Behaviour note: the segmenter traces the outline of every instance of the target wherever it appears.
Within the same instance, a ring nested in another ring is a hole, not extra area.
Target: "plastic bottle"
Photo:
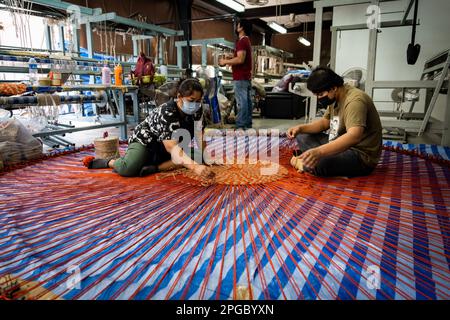
[[[160,74],[166,76],[168,75],[168,69],[166,65],[161,65],[160,68]]]
[[[105,85],[111,85],[111,71],[109,67],[105,64],[102,69],[102,84]]]
[[[121,86],[123,84],[122,80],[123,70],[121,65],[119,63],[114,69],[115,81],[115,85],[117,86]]]
[[[33,86],[37,84],[38,80],[38,68],[36,60],[34,58],[30,58],[28,63],[29,69],[29,80],[31,85]]]

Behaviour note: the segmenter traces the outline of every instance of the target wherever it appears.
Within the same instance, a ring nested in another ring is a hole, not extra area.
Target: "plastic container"
[[[142,83],[146,84],[150,84],[151,82],[151,76],[147,75],[148,76],[143,76],[142,79]]]
[[[115,65],[114,71],[115,81],[115,85],[118,86],[124,85],[123,84],[123,70],[121,65],[120,64],[116,66]]]
[[[62,75],[59,70],[57,71],[51,71],[49,75],[49,79],[51,80],[51,85],[54,86],[61,86],[63,83],[62,79]]]
[[[52,80],[49,78],[47,77],[43,77],[45,78],[40,78],[38,81],[39,85],[42,86],[51,86],[52,84]]]
[[[34,58],[30,58],[28,63],[29,69],[29,80],[31,85],[33,86],[38,84],[38,68],[36,60]]]
[[[110,68],[106,65],[104,65],[104,67],[102,69],[102,84],[105,85],[111,85],[111,72]]]
[[[166,65],[161,65],[159,69],[160,69],[160,74],[166,76],[168,75],[168,69]]]

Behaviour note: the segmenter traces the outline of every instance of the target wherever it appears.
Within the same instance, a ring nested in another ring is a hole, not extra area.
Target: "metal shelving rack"
[[[59,51],[53,49],[52,45],[50,27],[46,27],[46,36],[47,50],[11,47],[0,47],[0,73],[18,73],[27,74],[29,70],[26,64],[31,57],[35,58],[39,66],[38,73],[45,74],[52,70],[51,65],[63,64],[67,66],[56,71],[76,76],[90,75],[90,85],[75,85],[56,87],[45,87],[39,86],[29,87],[28,90],[43,93],[68,92],[78,92],[78,94],[66,96],[59,96],[61,103],[89,103],[104,102],[104,95],[97,94],[101,91],[107,91],[117,105],[119,113],[119,120],[98,125],[88,126],[76,128],[70,125],[48,126],[49,130],[35,134],[33,136],[47,137],[80,131],[116,126],[120,127],[120,139],[127,139],[127,123],[137,123],[139,119],[138,87],[129,85],[117,86],[106,86],[94,84],[94,76],[101,76],[101,66],[106,63],[112,68],[116,63],[120,63],[124,69],[123,74],[129,73],[134,63],[118,61],[101,61],[94,59],[94,55],[92,31],[96,24],[108,24],[114,27],[128,27],[135,28],[147,36],[182,36],[184,31],[174,30],[118,16],[115,12],[104,13],[98,8],[93,9],[58,0],[29,0],[25,2],[35,4],[41,8],[57,9],[59,17],[67,17],[74,13],[80,13],[75,19],[71,19],[73,30],[78,30],[81,25],[85,25],[87,40],[87,47],[88,57],[80,57],[79,38],[78,31],[73,34],[74,51],[69,53],[63,48]],[[11,110],[26,105],[36,105],[37,97],[0,97],[0,108]],[[125,105],[125,95],[130,95],[133,101],[133,115],[127,117]],[[64,44],[64,27],[60,26],[59,31],[60,42]],[[169,69],[175,76],[181,72],[171,65]],[[93,91],[97,93],[91,96],[83,94],[87,91]]]
[[[254,63],[254,77],[268,79],[281,79],[284,74],[284,64],[285,60],[289,58],[293,58],[293,54],[289,52],[269,46],[265,45],[259,46],[252,46],[254,59],[256,63]],[[276,70],[273,72],[265,72],[268,68],[269,63],[270,65],[270,60],[274,60],[275,62],[271,63],[276,65]],[[261,60],[262,66],[259,65],[257,61]]]
[[[73,86],[51,87],[46,87],[38,86],[29,88],[41,92],[50,92],[54,94],[54,92],[73,92],[78,91],[82,94],[63,96],[59,96],[62,104],[73,103],[93,103],[106,102],[101,91],[109,91],[111,92],[118,107],[119,117],[119,121],[109,122],[97,125],[78,127],[80,128],[71,127],[61,124],[62,128],[54,129],[55,125],[49,130],[33,134],[36,137],[46,137],[81,131],[97,129],[109,127],[120,127],[120,139],[127,139],[127,124],[130,122],[137,122],[135,118],[138,117],[137,86],[113,86],[91,85],[85,86]],[[20,96],[18,97],[0,97],[0,108],[11,110],[19,109],[24,106],[37,105],[38,101],[37,96]],[[131,94],[133,97],[133,106],[134,112],[133,116],[129,118],[126,116],[125,99],[125,94]],[[96,95],[86,95],[81,93],[86,91],[96,91]]]

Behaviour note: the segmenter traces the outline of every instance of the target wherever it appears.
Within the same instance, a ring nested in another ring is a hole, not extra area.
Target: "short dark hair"
[[[308,90],[309,90],[315,94],[322,93],[320,92],[328,91],[334,87],[339,87],[343,86],[344,82],[342,77],[335,73],[332,69],[325,67],[318,67],[313,70],[309,77],[307,81],[307,86]]]
[[[246,35],[249,36],[251,35],[253,28],[253,27],[252,23],[245,19],[239,19],[237,23],[243,28]]]
[[[185,74],[186,78],[192,78],[193,72],[194,71],[190,68],[186,68],[185,70]]]
[[[187,78],[189,79],[182,80],[178,87],[178,93],[183,97],[187,97],[191,95],[195,91],[200,92],[202,97],[204,93],[203,88],[199,80],[195,78]]]

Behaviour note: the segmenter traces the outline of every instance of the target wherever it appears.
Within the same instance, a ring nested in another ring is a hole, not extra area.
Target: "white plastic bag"
[[[6,165],[13,165],[21,162],[38,158],[43,155],[43,147],[41,142],[37,138],[33,137],[30,131],[16,119],[8,119],[10,120],[0,122],[0,160]]]

